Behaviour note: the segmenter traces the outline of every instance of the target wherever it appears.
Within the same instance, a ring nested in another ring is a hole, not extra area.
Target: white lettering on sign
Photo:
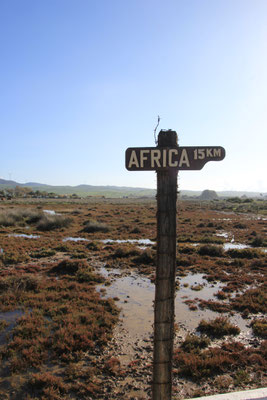
[[[140,153],[140,167],[143,168],[144,166],[144,161],[148,159],[147,156],[150,152],[149,150],[141,150]]]
[[[131,168],[134,166],[137,168],[139,168],[139,164],[136,153],[134,150],[131,153],[131,154],[129,162],[128,167]]]
[[[135,150],[132,150],[130,156],[128,164],[129,169],[134,167],[139,168],[144,168],[145,164],[145,161],[148,161],[150,167],[154,168],[156,167],[160,168],[173,167],[178,167],[178,160],[173,158],[178,157],[178,149],[140,149],[139,158]],[[181,153],[181,159],[180,157],[179,167],[185,165],[189,167],[190,165],[187,153],[184,148]]]
[[[201,160],[206,158],[210,158],[221,157],[221,149],[219,148],[199,148],[194,150],[194,160]]]
[[[178,157],[178,150],[176,149],[173,149],[169,150],[169,158],[168,163],[170,167],[177,167],[178,165],[178,161],[176,160],[177,161],[173,161],[173,155],[177,155]]]
[[[214,149],[213,152],[214,157],[221,157],[221,149],[220,148],[218,149]]]
[[[166,167],[166,155],[167,151],[165,148],[163,151],[163,154],[162,167]]]
[[[160,161],[161,154],[160,150],[156,149],[157,150],[151,150],[151,167],[154,168],[156,163],[157,168],[158,167],[161,167],[160,163],[159,159]]]
[[[183,148],[181,155],[179,165],[179,167],[181,167],[185,164],[188,167],[190,167],[189,159],[188,158],[187,151],[184,149]]]

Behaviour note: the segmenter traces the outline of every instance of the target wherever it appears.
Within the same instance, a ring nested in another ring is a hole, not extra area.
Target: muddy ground
[[[113,200],[93,198],[73,201],[33,199],[0,203],[0,346],[1,363],[0,394],[2,399],[150,399],[153,342],[153,310],[156,246],[156,202],[150,199],[134,200],[129,199]],[[197,396],[266,386],[267,323],[266,318],[266,253],[267,201],[231,199],[209,202],[179,201],[177,217],[177,239],[176,308],[173,377],[173,398],[177,400]]]

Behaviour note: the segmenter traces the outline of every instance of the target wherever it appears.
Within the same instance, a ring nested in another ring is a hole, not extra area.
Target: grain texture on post
[[[172,367],[174,324],[174,308],[175,286],[176,250],[176,213],[177,191],[177,170],[172,169],[168,169],[163,171],[157,171],[157,258],[156,281],[155,297],[154,320],[154,350],[153,373],[152,396],[153,400],[171,400],[172,390]],[[158,147],[172,147],[177,146],[177,134],[173,131],[161,131],[158,136]]]

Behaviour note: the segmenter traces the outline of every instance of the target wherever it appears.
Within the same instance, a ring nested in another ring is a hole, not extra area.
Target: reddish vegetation
[[[0,254],[0,307],[2,312],[21,310],[25,313],[12,324],[6,323],[2,313],[0,333],[4,335],[0,350],[2,361],[1,372],[5,377],[0,384],[0,397],[12,400],[12,391],[20,399],[72,399],[93,398],[106,399],[103,394],[106,377],[121,378],[127,373],[122,369],[119,358],[107,357],[103,365],[99,365],[97,358],[111,338],[114,326],[118,319],[118,311],[113,299],[104,299],[96,289],[96,284],[104,281],[103,277],[96,273],[92,267],[92,261],[97,261],[106,265],[126,271],[131,270],[155,279],[156,248],[154,244],[146,249],[139,248],[138,244],[122,243],[103,243],[103,239],[145,239],[156,240],[156,203],[151,200],[117,200],[111,201],[93,199],[68,202],[51,200],[46,203],[35,201],[31,203],[2,203],[0,210],[0,248],[4,250]],[[246,347],[240,342],[226,342],[216,346],[209,339],[192,334],[176,349],[174,359],[175,375],[201,383],[205,378],[214,390],[228,389],[230,380],[235,388],[246,384],[255,387],[263,385],[266,357],[266,320],[260,315],[266,312],[266,254],[259,248],[265,245],[266,222],[252,213],[256,210],[266,216],[266,202],[250,203],[218,202],[204,203],[183,201],[179,203],[177,231],[179,244],[177,254],[177,279],[192,273],[202,273],[208,283],[222,282],[222,286],[216,294],[216,299],[204,300],[197,299],[198,291],[206,286],[194,285],[190,288],[195,291],[195,300],[186,300],[189,312],[202,308],[208,308],[219,313],[240,313],[243,317],[252,318],[251,329],[258,338],[255,347]],[[200,330],[214,338],[233,333],[226,317],[220,317],[215,321],[203,321]],[[233,239],[237,242],[253,246],[253,248],[224,250],[223,244]],[[41,236],[33,239],[10,236],[15,233]],[[127,372],[130,376],[139,367],[134,362],[129,365]],[[42,209],[51,209],[61,214],[54,216],[43,214]],[[62,241],[68,237],[82,237],[88,241]],[[216,234],[228,233],[229,239]]]

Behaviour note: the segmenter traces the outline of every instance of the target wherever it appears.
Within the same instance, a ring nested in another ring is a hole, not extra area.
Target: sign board
[[[164,147],[166,148],[159,147],[129,148],[126,150],[125,159],[126,169],[130,171],[138,171],[161,170],[167,169],[186,170],[201,170],[205,164],[210,161],[219,161],[224,159],[225,155],[225,149],[220,146],[215,146],[189,147],[191,146],[183,147],[178,146],[176,147]]]

